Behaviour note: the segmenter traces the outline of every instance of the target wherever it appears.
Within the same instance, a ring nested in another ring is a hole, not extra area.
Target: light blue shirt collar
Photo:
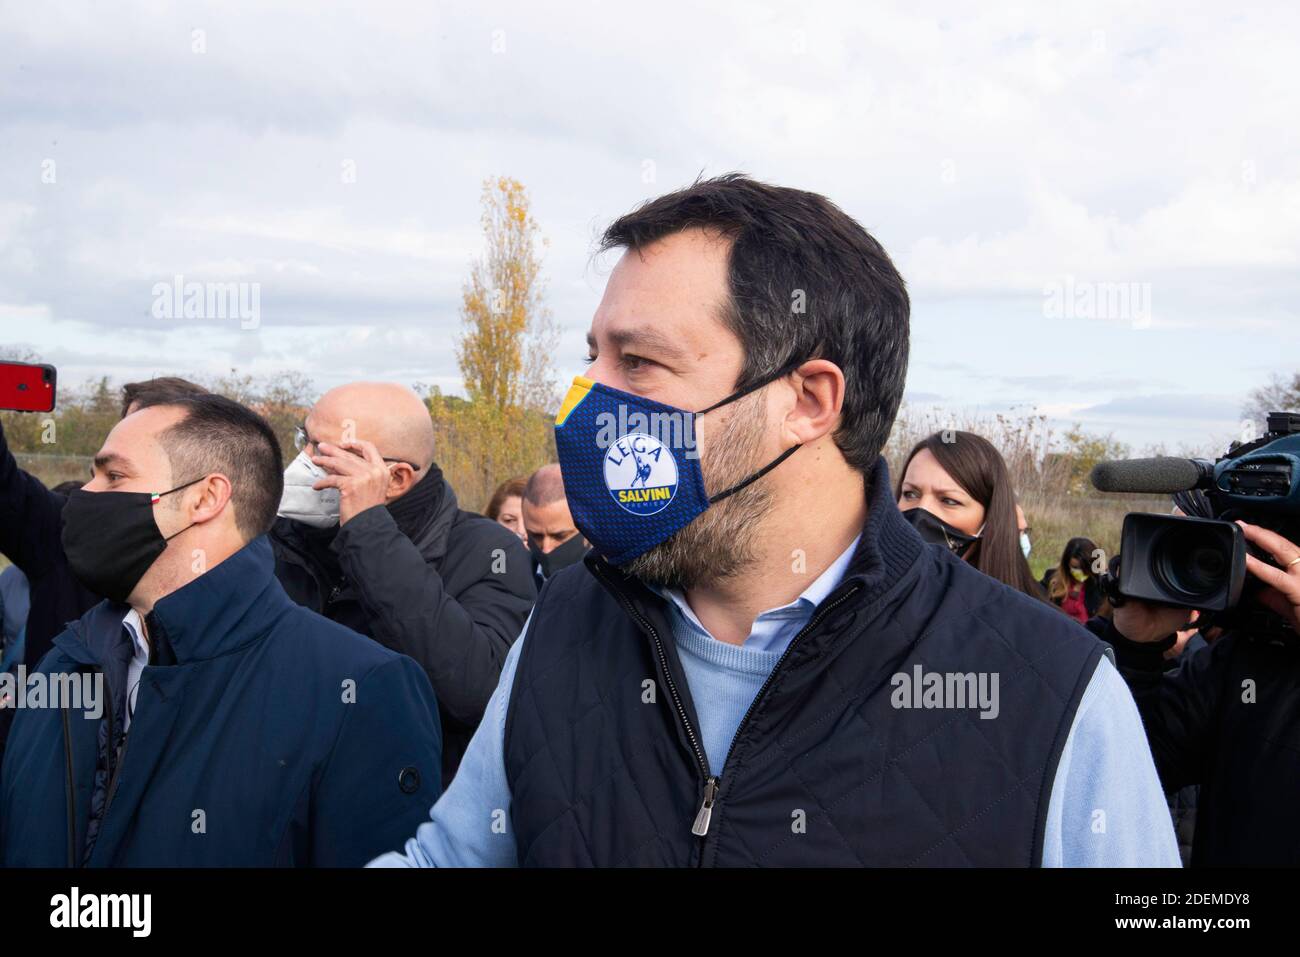
[[[749,635],[741,645],[746,649],[756,651],[782,653],[793,638],[810,620],[815,609],[841,582],[851,562],[861,537],[860,533],[847,548],[824,572],[811,582],[795,600],[785,605],[761,612],[756,618]],[[670,601],[673,613],[680,616],[693,630],[706,637],[713,637],[695,615],[681,590],[655,587],[654,591]]]

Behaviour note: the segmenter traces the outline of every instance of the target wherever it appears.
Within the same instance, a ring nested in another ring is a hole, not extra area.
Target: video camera
[[[1246,570],[1247,552],[1274,565],[1272,558],[1247,543],[1236,519],[1270,529],[1300,545],[1300,413],[1273,412],[1268,415],[1266,434],[1252,441],[1232,444],[1226,454],[1213,462],[1202,459],[1156,458],[1101,462],[1093,469],[1089,479],[1098,491],[1173,494],[1201,491],[1206,514],[1177,516],[1134,512],[1124,518],[1119,559],[1101,579],[1101,585],[1116,606],[1128,598],[1201,610],[1200,625],[1268,632],[1291,631],[1288,624],[1258,603],[1241,601],[1260,585]]]

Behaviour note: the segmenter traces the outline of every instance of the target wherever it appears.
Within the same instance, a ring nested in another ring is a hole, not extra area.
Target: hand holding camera
[[[1277,568],[1249,554],[1246,555],[1246,568],[1264,586],[1254,593],[1259,602],[1300,632],[1300,547],[1275,532],[1238,520],[1246,541],[1271,555]],[[1183,631],[1196,620],[1197,612],[1184,607],[1167,605],[1130,598],[1114,610],[1114,624],[1121,635],[1134,642],[1152,643],[1164,640],[1174,633]]]
[[[1190,610],[1199,610],[1198,624],[1292,638],[1300,627],[1300,547],[1293,543],[1300,540],[1300,413],[1270,413],[1265,434],[1252,442],[1234,445],[1217,462],[1164,458],[1100,463],[1092,472],[1092,482],[1100,491],[1178,494],[1195,492],[1198,514],[1169,515],[1133,513],[1126,516],[1121,537],[1121,559],[1101,583],[1115,607],[1114,625],[1131,642],[1159,642],[1191,624]]]
[[[1131,641],[1145,644],[1163,641],[1178,632],[1188,628],[1196,613],[1190,609],[1133,599],[1114,608],[1113,620],[1116,630],[1124,637]]]
[[[1289,622],[1292,628],[1300,633],[1300,547],[1275,532],[1238,520],[1248,542],[1269,554],[1276,563],[1276,567],[1248,554],[1246,558],[1248,571],[1263,583],[1264,587],[1257,592],[1258,600],[1276,614]]]

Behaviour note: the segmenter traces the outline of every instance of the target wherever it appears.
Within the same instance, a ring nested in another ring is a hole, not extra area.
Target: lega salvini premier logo
[[[615,501],[625,510],[638,515],[650,515],[659,512],[671,502],[676,493],[678,482],[678,466],[672,451],[659,439],[644,433],[630,433],[612,443],[607,452],[604,463],[604,480]]]

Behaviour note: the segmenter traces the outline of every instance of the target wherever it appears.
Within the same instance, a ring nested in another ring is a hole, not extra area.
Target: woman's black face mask
[[[920,506],[903,511],[903,516],[917,531],[925,541],[942,545],[960,557],[975,542],[979,540],[979,535],[970,535],[961,531]]]
[[[163,496],[195,484],[200,478],[161,493],[135,492],[92,492],[81,489],[71,491],[62,513],[63,523],[62,542],[69,566],[75,577],[91,592],[123,604],[144,575],[165,549],[168,540],[186,529],[164,539],[155,520],[153,506]]]

